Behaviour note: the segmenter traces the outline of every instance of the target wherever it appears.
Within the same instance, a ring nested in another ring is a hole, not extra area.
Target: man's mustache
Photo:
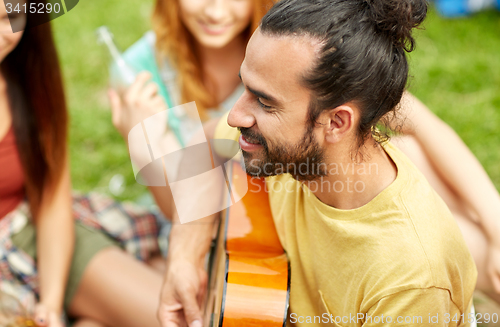
[[[268,149],[266,140],[262,135],[255,132],[249,128],[239,127],[238,128],[238,129],[244,138],[253,143],[257,143],[257,142],[262,145],[265,149]]]

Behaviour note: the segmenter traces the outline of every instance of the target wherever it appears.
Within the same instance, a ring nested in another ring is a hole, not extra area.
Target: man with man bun
[[[475,265],[449,209],[410,160],[389,142],[387,136],[376,126],[396,110],[405,89],[408,73],[406,53],[415,49],[411,31],[425,19],[427,2],[418,0],[281,0],[269,11],[249,42],[240,75],[245,91],[228,115],[206,131],[217,139],[238,139],[248,173],[266,180],[274,223],[291,265],[291,282],[289,324],[300,326],[327,324],[338,326],[469,326],[471,321],[472,297],[477,275]],[[158,314],[164,327],[181,325],[185,321],[192,327],[201,326],[201,314],[197,300],[204,280],[203,263],[210,243],[211,229],[202,224],[187,226],[177,224],[172,229],[167,271]],[[193,204],[204,194],[193,192]],[[215,215],[204,219],[209,222],[217,219]]]

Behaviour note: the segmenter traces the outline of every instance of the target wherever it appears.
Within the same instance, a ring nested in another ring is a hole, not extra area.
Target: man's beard
[[[238,128],[245,139],[252,143],[258,143],[263,146],[261,158],[252,158],[252,154],[242,150],[245,163],[246,172],[251,176],[259,178],[273,176],[285,173],[290,173],[296,180],[303,181],[311,181],[327,174],[327,166],[324,160],[324,151],[319,145],[314,136],[312,126],[309,126],[301,140],[296,145],[282,144],[276,144],[269,147],[268,143],[263,136],[254,132],[248,128]]]

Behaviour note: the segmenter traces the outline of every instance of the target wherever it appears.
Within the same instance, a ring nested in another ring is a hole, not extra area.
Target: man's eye
[[[263,108],[267,110],[267,109],[271,109],[271,106],[268,106],[261,102],[260,98],[257,98],[257,101],[260,107]]]

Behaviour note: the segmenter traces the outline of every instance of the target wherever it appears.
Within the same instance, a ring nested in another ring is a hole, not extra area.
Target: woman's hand
[[[492,282],[493,288],[496,292],[500,294],[500,244],[491,243],[488,249],[489,253],[488,252],[487,267],[487,272]]]
[[[35,323],[37,327],[63,327],[66,325],[62,321],[60,311],[55,310],[51,309],[47,306],[41,303],[40,303],[35,306]]]
[[[145,119],[157,113],[167,110],[168,108],[163,98],[158,93],[158,87],[155,83],[151,82],[151,74],[142,71],[137,77],[136,81],[120,95],[115,90],[111,89],[107,92],[111,103],[112,117],[113,124],[127,142],[128,134],[133,127],[140,123]],[[165,129],[167,125],[166,121],[158,121],[158,127]]]

